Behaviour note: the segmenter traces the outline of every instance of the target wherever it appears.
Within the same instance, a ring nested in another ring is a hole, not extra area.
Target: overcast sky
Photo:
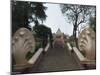
[[[44,25],[46,25],[46,26],[51,28],[52,32],[52,33],[56,33],[58,29],[58,27],[61,31],[62,32],[65,34],[70,35],[72,35],[73,31],[73,25],[68,23],[68,22],[65,18],[61,11],[60,6],[60,4],[47,3],[43,5],[47,7],[46,13],[47,17],[45,22],[44,20]],[[79,27],[80,30],[82,25],[83,27],[88,25],[85,23],[83,24],[80,26]],[[34,22],[30,24],[32,25],[30,26],[34,26]]]
[[[73,26],[71,24],[67,23],[60,9],[60,8],[59,4],[54,4],[46,3],[48,4],[43,4],[47,7],[49,8],[46,10],[47,17],[48,16],[45,22],[44,23],[45,25],[51,28],[53,33],[57,32],[58,28],[60,28],[60,30],[66,34],[71,35],[72,34]]]
[[[60,8],[59,4],[53,4],[47,3],[43,5],[47,7],[46,13],[47,17],[45,22],[44,20],[44,25],[46,25],[46,26],[51,28],[52,32],[52,33],[56,33],[59,27],[61,31],[62,32],[68,35],[72,35],[73,30],[73,26],[71,24],[67,23],[67,22],[64,17],[60,9]],[[32,26],[34,26],[34,22],[29,24]]]

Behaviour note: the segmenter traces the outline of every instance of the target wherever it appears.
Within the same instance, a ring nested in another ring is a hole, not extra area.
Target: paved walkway
[[[57,45],[55,45],[54,48],[49,48],[49,49],[42,58],[42,59],[39,64],[36,71],[34,72],[47,72],[62,71],[75,70],[79,70],[83,69],[81,65],[80,66],[79,62],[76,61],[74,57],[74,56],[69,54],[69,50],[65,47],[63,48]],[[32,72],[32,69],[29,71]]]

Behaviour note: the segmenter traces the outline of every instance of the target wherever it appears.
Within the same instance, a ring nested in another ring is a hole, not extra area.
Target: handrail
[[[44,50],[45,50],[46,53],[49,47],[50,47],[50,43],[48,43]]]
[[[34,64],[37,60],[40,55],[43,51],[43,48],[39,48],[39,49],[28,62],[30,64]],[[48,49],[50,45],[49,43],[48,43],[44,50],[46,52]]]
[[[39,49],[28,62],[30,64],[34,64],[42,52],[43,50],[43,48],[39,48]]]
[[[68,48],[71,52],[72,48],[71,45],[69,44],[71,43],[67,43]]]
[[[85,58],[79,51],[76,47],[73,47],[74,52],[75,52],[78,57],[80,61],[84,61],[85,59]]]

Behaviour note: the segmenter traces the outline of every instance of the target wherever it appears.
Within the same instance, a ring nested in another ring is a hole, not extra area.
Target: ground
[[[69,50],[68,50],[66,46],[63,47],[56,43],[55,42],[54,48],[49,48],[48,50],[43,56],[37,67],[37,68],[34,72],[34,67],[30,69],[27,71],[25,72],[31,73],[36,72],[34,73],[45,72],[49,72],[62,71],[77,70],[82,70],[83,68],[79,62],[75,57],[76,57],[75,54],[73,54],[71,55]]]

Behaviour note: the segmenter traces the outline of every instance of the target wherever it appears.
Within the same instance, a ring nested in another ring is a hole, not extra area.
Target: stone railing
[[[88,59],[84,56],[83,55],[76,47],[73,47],[73,50],[77,56],[81,64],[83,65],[90,66],[88,67],[94,66],[95,68],[96,64],[95,66],[96,62],[97,61]]]
[[[40,55],[43,51],[43,48],[39,48],[37,52],[33,55],[31,59],[29,59],[28,63],[31,64],[35,64],[36,61]]]
[[[79,49],[78,49],[75,47],[73,47],[73,49],[76,54],[81,62],[81,64],[85,64],[90,66],[88,67],[92,67],[89,65],[94,65],[95,68],[96,64],[96,50],[95,46],[96,46],[95,40],[96,40],[95,36],[95,32],[90,28],[87,28],[83,30],[80,34],[78,39],[78,43]],[[83,54],[80,52],[85,52]]]
[[[81,63],[86,60],[85,59],[85,58],[79,50],[75,47],[73,47],[73,50],[79,59]]]
[[[46,52],[47,52],[49,47],[50,47],[50,43],[48,43],[44,50]]]
[[[70,43],[67,42],[67,44],[68,50],[72,51],[72,47],[71,47]]]
[[[43,51],[43,48],[40,48],[36,51],[38,52],[34,52],[36,53],[28,60],[26,59],[26,55],[28,52],[32,52],[32,54],[35,50],[36,43],[33,34],[32,36],[32,31],[31,33],[28,29],[24,28],[22,28],[17,31],[16,32],[13,37],[12,40],[12,51],[13,57],[15,61],[15,65],[13,65],[13,71],[16,72],[21,72],[25,69],[31,67],[33,66],[31,65],[35,65],[37,62],[37,61],[41,59],[40,57],[43,53],[44,50],[46,52],[47,51],[49,47],[49,42]]]
[[[69,43],[67,43],[68,49],[70,51],[70,55],[73,55],[73,51],[74,52],[80,62],[81,65],[95,65],[97,63],[95,62],[97,61],[88,59],[75,47],[71,47]],[[75,59],[77,60],[76,57]]]

